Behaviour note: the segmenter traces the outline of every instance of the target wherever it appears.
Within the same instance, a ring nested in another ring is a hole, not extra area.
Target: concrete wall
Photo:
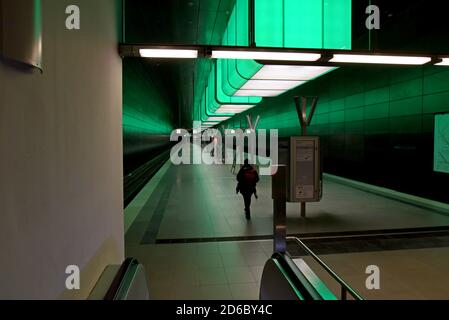
[[[0,59],[0,299],[33,299],[86,298],[106,265],[112,263],[121,263],[124,257],[124,240],[122,186],[122,62],[117,52],[120,24],[119,14],[121,2],[114,0],[43,0],[43,51],[44,73],[28,71]],[[65,28],[65,7],[71,4],[79,5],[81,10],[81,31],[70,31]],[[81,291],[65,292],[66,266],[74,264],[81,268]]]

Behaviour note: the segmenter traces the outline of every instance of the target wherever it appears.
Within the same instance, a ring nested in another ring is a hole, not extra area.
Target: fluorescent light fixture
[[[376,64],[384,64],[407,65],[422,65],[431,61],[431,57],[398,56],[378,55],[362,55],[352,54],[335,54],[333,58],[329,62],[342,63],[353,63]]]
[[[198,57],[198,51],[196,50],[173,49],[140,49],[140,53],[141,57],[148,58],[179,58],[194,59]]]
[[[241,90],[290,90],[306,82],[307,81],[302,81],[280,80],[248,80],[241,88]]]
[[[234,104],[224,104],[219,107],[221,108],[240,109],[246,110],[251,108],[255,106],[256,105]]]
[[[234,115],[241,112],[243,111],[239,111],[230,109],[218,109],[214,112],[217,114],[230,114]]]
[[[224,108],[220,108],[215,111],[216,114],[230,114],[234,115],[240,113],[241,113],[247,110],[248,109],[232,109]]]
[[[234,95],[235,96],[240,96],[249,97],[253,96],[266,97],[275,97],[280,95],[287,91],[285,90],[243,90],[239,89]]]
[[[253,105],[222,105],[214,112],[217,114],[235,114],[243,112],[255,106]]]
[[[230,119],[230,117],[209,117],[208,120],[208,122],[220,122]]]
[[[333,70],[337,67],[311,66],[283,65],[265,65],[233,95],[236,96],[245,96],[249,97],[253,96],[266,97],[276,97],[309,81]]]
[[[449,58],[442,58],[442,62],[437,63],[434,65],[443,66],[449,66]]]
[[[306,81],[311,80],[335,69],[335,67],[311,66],[305,66],[283,65],[265,65],[253,76],[251,80],[273,80]]]
[[[319,60],[321,58],[321,54],[315,53],[303,53],[289,52],[249,51],[236,51],[216,50],[212,50],[212,58],[217,59],[235,59],[258,60],[266,60],[289,61],[304,61],[311,62]]]

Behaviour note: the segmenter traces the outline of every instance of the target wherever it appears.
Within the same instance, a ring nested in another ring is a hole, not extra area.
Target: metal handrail
[[[328,274],[332,276],[332,278],[340,284],[341,288],[341,300],[347,300],[347,292],[356,300],[363,300],[363,298],[356,292],[342,279],[325,263],[306,245],[300,239],[296,237],[291,236],[286,238],[289,240],[293,240],[299,244],[313,259],[325,269]]]

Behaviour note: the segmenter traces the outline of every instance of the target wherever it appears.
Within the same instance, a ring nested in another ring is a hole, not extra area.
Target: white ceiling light
[[[311,80],[328,72],[336,68],[334,67],[312,66],[305,66],[283,65],[264,65],[252,78],[252,80],[285,80],[306,81]]]
[[[280,80],[249,80],[239,89],[244,90],[290,90],[306,82],[307,81],[302,81]]]
[[[376,64],[384,64],[407,65],[422,65],[431,61],[431,57],[424,57],[402,56],[374,55],[359,55],[355,54],[351,55],[345,54],[335,54],[333,58],[329,62],[342,63],[353,63]]]
[[[230,119],[230,117],[210,117],[206,120],[209,122],[220,122]]]
[[[255,106],[253,105],[222,105],[214,112],[217,114],[235,114],[243,112]]]
[[[248,109],[234,109],[224,108],[220,108],[215,111],[216,114],[230,114],[234,115],[236,114],[241,113],[247,110]]]
[[[287,91],[285,90],[243,90],[239,89],[234,95],[235,96],[250,97],[254,96],[261,97],[275,97],[280,95]]]
[[[179,58],[194,59],[198,57],[198,51],[196,50],[173,49],[140,49],[140,53],[141,57],[148,58]]]
[[[337,67],[309,66],[287,65],[265,65],[233,95],[236,96],[244,96],[275,97],[280,95],[309,81],[333,70]]]
[[[217,59],[237,59],[260,60],[267,60],[290,61],[304,61],[311,62],[319,60],[321,58],[321,54],[313,53],[306,53],[284,52],[280,52],[246,51],[238,51],[216,50],[212,50],[212,58]]]
[[[245,110],[253,107],[256,105],[242,104],[224,104],[219,107],[221,108],[226,108],[239,109],[243,109]]]
[[[442,58],[442,62],[437,63],[434,65],[443,66],[449,66],[449,58]]]

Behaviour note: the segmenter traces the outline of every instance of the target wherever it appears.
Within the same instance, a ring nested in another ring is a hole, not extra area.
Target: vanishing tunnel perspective
[[[70,6],[61,1],[44,0],[0,1],[0,187],[0,300],[171,300],[266,301],[351,300],[449,300],[449,31],[444,12],[435,1],[269,0],[166,0],[162,1],[76,0]]]

